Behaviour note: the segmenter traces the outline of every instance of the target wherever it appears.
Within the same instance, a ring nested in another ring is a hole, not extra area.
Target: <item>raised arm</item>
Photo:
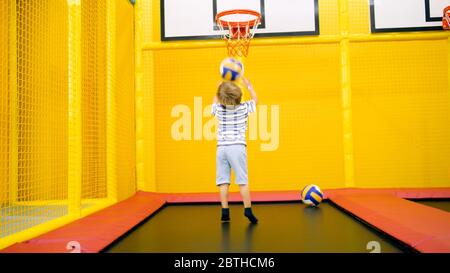
[[[217,96],[217,91],[216,94],[214,96],[213,100],[213,104],[215,104],[219,103],[219,100]],[[222,83],[223,82],[218,82],[217,85],[217,89],[219,88]]]
[[[242,79],[248,90],[253,101],[254,99],[255,103],[256,105],[258,101],[256,93],[254,90],[252,85],[248,79],[247,79],[243,76],[242,75]]]

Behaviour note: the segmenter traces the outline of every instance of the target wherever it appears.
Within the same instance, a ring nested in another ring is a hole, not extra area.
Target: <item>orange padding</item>
[[[450,198],[450,188],[400,188],[378,189],[366,189],[350,188],[345,189],[340,189],[326,190],[325,193],[327,198],[331,197],[335,195],[350,195],[373,194],[387,194],[394,195],[401,198],[410,199],[439,199]]]
[[[66,247],[68,242],[75,241],[80,243],[82,252],[99,252],[141,222],[154,213],[166,203],[219,203],[219,197],[217,193],[166,194],[138,192],[133,197],[55,230],[28,241],[15,244],[5,249],[0,252],[21,253],[41,252],[45,253],[56,252],[67,252]],[[397,196],[403,198],[450,198],[450,188],[441,188],[439,189],[351,189],[325,190],[324,197],[343,203],[344,208],[350,211],[362,219],[366,210],[362,209],[353,212],[349,206],[344,204],[347,197],[374,194]],[[252,192],[252,202],[300,201],[299,191],[280,191],[276,192]],[[238,193],[230,193],[230,201],[242,201]],[[379,228],[384,230],[375,224]]]
[[[355,215],[373,226],[421,252],[435,253],[439,252],[450,253],[450,213],[434,208],[400,198],[392,194],[387,193],[381,194],[370,194],[355,194],[333,195],[330,198],[334,203]]]
[[[175,194],[165,194],[168,203],[215,203],[220,202],[220,197],[218,193],[177,193]],[[300,192],[294,191],[277,191],[275,192],[253,192],[251,196],[253,202],[259,202],[296,201],[300,201]],[[229,202],[241,202],[242,199],[239,193],[235,192],[229,194]]]

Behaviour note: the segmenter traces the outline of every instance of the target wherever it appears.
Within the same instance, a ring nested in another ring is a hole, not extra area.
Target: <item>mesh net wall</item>
[[[3,188],[2,199],[7,198],[7,202],[2,202],[0,238],[62,216],[67,213],[67,206],[63,202],[67,197],[67,37],[67,17],[62,15],[67,13],[67,4],[62,1],[17,1],[15,6],[10,6],[8,1],[2,1],[1,7],[2,17],[10,20],[2,20],[2,40],[8,36],[17,47],[4,48],[10,44],[1,42],[2,61],[9,60],[9,65],[2,65],[1,81],[1,128],[2,182]],[[3,23],[9,22],[8,30],[5,34]],[[2,148],[9,139],[8,149]],[[2,71],[5,67],[9,69],[7,75]],[[9,168],[9,176],[5,170]]]
[[[71,221],[107,205],[130,196],[136,191],[135,176],[134,80],[134,9],[128,0],[112,1],[83,0],[79,1],[53,0],[8,0],[0,1],[0,204],[0,248],[14,243],[17,238],[28,239],[54,227],[59,223]],[[107,160],[109,156],[118,176],[107,180]],[[107,96],[113,96],[117,102],[114,108],[107,109]],[[115,131],[107,132],[107,123],[115,123]],[[112,140],[112,148],[107,145],[108,138]],[[116,62],[107,62],[113,58]],[[111,75],[108,71],[117,71]],[[117,66],[112,69],[109,64]],[[109,153],[110,148],[116,152]]]

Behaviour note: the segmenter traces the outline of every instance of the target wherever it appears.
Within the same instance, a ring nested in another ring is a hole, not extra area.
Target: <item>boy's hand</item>
[[[251,90],[249,89],[253,89],[251,82],[246,78],[242,75],[242,79],[247,88],[247,89]]]
[[[244,83],[244,85],[245,83],[250,94],[252,99],[257,103],[258,99],[257,98],[256,92],[255,92],[251,83],[248,79],[243,76],[242,75],[242,79]]]
[[[218,98],[216,93],[215,96],[213,98],[213,103],[218,103],[219,99],[218,101]],[[224,81],[218,81],[217,84],[217,90],[223,82]]]

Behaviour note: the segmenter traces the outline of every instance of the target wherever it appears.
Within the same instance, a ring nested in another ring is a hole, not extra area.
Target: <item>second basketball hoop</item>
[[[232,57],[247,57],[250,41],[254,36],[259,24],[261,20],[261,16],[258,12],[251,10],[237,9],[235,10],[224,11],[217,14],[216,21],[219,28],[222,32],[222,36],[227,44],[228,55]]]
[[[450,6],[448,6],[444,9],[443,14],[443,21],[442,19],[443,29],[446,30],[450,30]]]

